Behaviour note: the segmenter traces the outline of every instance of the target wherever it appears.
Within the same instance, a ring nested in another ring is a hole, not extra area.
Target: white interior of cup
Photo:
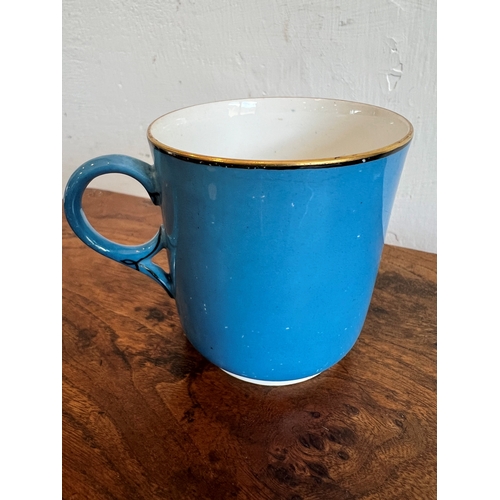
[[[375,106],[340,100],[305,98],[257,98],[215,102],[185,108],[167,114],[152,122],[148,132],[149,139],[156,146],[169,152],[202,159],[231,160],[236,163],[246,161],[280,163],[335,161],[348,158],[368,156],[382,152],[389,152],[403,145],[411,139],[413,128],[408,120],[394,112]]]

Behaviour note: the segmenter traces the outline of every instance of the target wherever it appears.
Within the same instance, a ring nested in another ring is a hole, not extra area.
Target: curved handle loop
[[[143,185],[155,205],[159,205],[161,196],[157,185],[156,176],[152,166],[140,160],[123,155],[107,155],[90,160],[79,167],[71,176],[66,187],[64,197],[64,208],[66,217],[70,226],[75,233],[84,243],[97,252],[109,258],[141,272],[150,277],[160,284],[171,297],[173,297],[173,289],[172,276],[150,260],[162,249],[167,248],[168,240],[163,225],[161,225],[156,235],[149,241],[141,245],[128,246],[116,243],[102,236],[92,227],[86,217],[82,208],[82,200],[83,194],[89,183],[95,178],[101,175],[111,173],[119,173],[127,175],[135,179]]]

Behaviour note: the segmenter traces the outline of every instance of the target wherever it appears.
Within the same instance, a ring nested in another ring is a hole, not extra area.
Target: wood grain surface
[[[63,499],[188,499],[343,500],[436,499],[436,255],[386,246],[367,320],[357,344],[341,362],[313,380],[293,386],[272,388],[248,384],[226,375],[194,350],[184,336],[174,303],[153,280],[95,253],[75,237],[63,217]],[[88,189],[83,202],[89,220],[103,235],[123,243],[140,243],[153,236],[160,222],[160,210],[145,199]]]

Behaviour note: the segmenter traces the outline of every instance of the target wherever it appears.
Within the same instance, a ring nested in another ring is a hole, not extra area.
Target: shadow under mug
[[[154,159],[153,165],[120,154],[94,158],[78,168],[67,183],[64,199],[65,214],[72,229],[81,240],[97,252],[152,277],[175,301],[186,337],[203,356],[228,373],[246,381],[268,385],[284,385],[304,381],[324,371],[342,359],[353,346],[362,329],[372,295],[390,215],[403,165],[413,133],[412,125],[399,114],[375,106],[339,100],[304,98],[256,98],[208,103],[174,111],[154,120],[147,132]],[[109,173],[125,173],[143,184],[153,203],[161,207],[163,222],[154,238],[143,245],[127,246],[107,240],[92,228],[82,210],[82,196],[87,186],[95,177]],[[168,254],[168,273],[152,261],[153,256],[165,248]]]

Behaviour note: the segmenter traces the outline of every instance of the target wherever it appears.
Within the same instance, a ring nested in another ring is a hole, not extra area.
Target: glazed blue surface
[[[360,334],[371,298],[392,206],[407,150],[407,146],[383,158],[344,166],[317,168],[246,169],[201,164],[174,157],[154,148],[154,168],[138,160],[116,155],[91,160],[77,170],[69,182],[65,196],[66,216],[75,233],[87,244],[104,255],[149,275],[175,297],[180,318],[187,337],[197,350],[217,366],[238,375],[259,380],[278,381],[292,380],[314,375],[330,367],[347,354]],[[110,172],[125,173],[139,180],[162,209],[164,224],[155,237],[144,245],[129,247],[110,242],[91,229],[81,209],[81,197],[86,186],[95,176]],[[150,258],[163,248],[169,251],[170,274],[161,270]]]

